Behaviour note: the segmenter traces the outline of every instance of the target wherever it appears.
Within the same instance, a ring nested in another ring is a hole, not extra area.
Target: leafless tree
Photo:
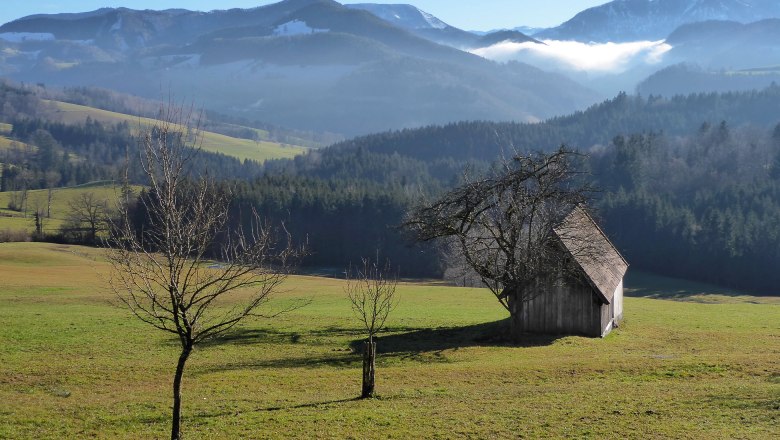
[[[180,439],[181,387],[185,365],[196,346],[206,340],[227,332],[246,318],[260,315],[260,308],[285,279],[303,250],[292,246],[289,234],[282,234],[257,220],[248,230],[238,228],[228,232],[228,209],[231,198],[230,190],[206,177],[194,177],[191,163],[199,148],[186,137],[191,113],[179,107],[169,106],[162,110],[157,124],[143,132],[139,139],[141,163],[149,182],[148,193],[142,200],[149,222],[142,231],[134,231],[124,202],[119,204],[124,219],[115,223],[109,243],[109,260],[113,268],[110,287],[137,318],[159,330],[173,334],[178,338],[181,348],[173,381],[173,405],[171,439]]]
[[[564,224],[563,220],[577,207],[585,203],[593,191],[575,164],[581,158],[579,154],[562,147],[551,154],[540,154],[517,155],[510,160],[505,160],[487,177],[479,179],[468,179],[465,184],[445,194],[438,200],[415,209],[408,215],[405,226],[412,230],[418,240],[425,241],[443,239],[449,247],[457,249],[466,265],[496,297],[514,318],[524,303],[543,293],[545,289],[538,287],[539,280],[567,273],[575,269],[570,258],[562,250],[561,236],[571,237],[568,246],[575,242],[579,252],[591,254],[596,258],[604,250],[595,248],[584,229],[574,225]],[[519,338],[518,329],[512,327],[512,337]]]
[[[109,209],[107,200],[99,198],[94,192],[89,191],[78,194],[78,196],[68,202],[69,211],[67,217],[67,221],[64,228],[74,233],[79,233],[85,230],[87,235],[86,240],[90,243],[97,243],[98,234],[107,230],[108,226]]]
[[[51,207],[53,196],[54,189],[57,184],[61,179],[61,174],[56,171],[49,171],[45,173],[45,179],[47,191],[47,198],[46,217],[51,219]]]
[[[27,217],[29,197],[29,189],[33,181],[34,176],[32,171],[23,168],[17,175],[15,179],[14,186],[18,191],[11,193],[8,204],[8,208],[22,213],[23,217]]]
[[[364,343],[363,362],[362,398],[370,398],[374,396],[375,384],[375,371],[376,343],[373,338],[384,328],[387,318],[397,304],[395,293],[399,278],[392,271],[389,259],[384,266],[379,266],[377,261],[363,258],[361,267],[351,268],[347,271],[347,281],[344,289],[350,299],[352,310],[361,322],[367,334],[367,339]]]

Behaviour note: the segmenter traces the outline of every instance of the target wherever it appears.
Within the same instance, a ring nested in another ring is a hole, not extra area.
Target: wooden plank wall
[[[535,333],[584,335],[597,337],[602,335],[602,331],[611,319],[609,305],[601,305],[589,285],[559,285],[549,288],[550,290],[521,305],[521,312],[517,314],[517,324],[524,332]]]

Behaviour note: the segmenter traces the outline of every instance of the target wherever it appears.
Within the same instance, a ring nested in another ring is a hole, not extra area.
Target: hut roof
[[[582,207],[576,207],[554,231],[566,250],[570,253],[585,275],[606,303],[612,303],[614,293],[626,272],[629,265],[589,214]]]

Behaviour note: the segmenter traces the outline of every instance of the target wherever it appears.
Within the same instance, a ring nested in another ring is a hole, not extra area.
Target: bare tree
[[[51,207],[53,196],[54,189],[61,179],[61,174],[56,171],[49,171],[45,173],[45,179],[47,191],[47,198],[46,217],[51,219]]]
[[[14,185],[16,192],[12,192],[9,197],[8,208],[22,213],[23,217],[27,217],[29,193],[29,189],[33,180],[33,174],[30,170],[22,169],[16,174]]]
[[[574,253],[589,253],[595,260],[604,249],[598,249],[583,226],[579,232],[578,225],[564,225],[564,220],[575,208],[584,204],[592,192],[591,187],[581,179],[583,173],[576,168],[578,154],[562,147],[551,154],[516,155],[513,159],[502,161],[497,169],[485,178],[472,180],[445,194],[437,201],[417,208],[409,214],[405,224],[423,242],[442,238],[450,248],[457,249],[466,265],[496,297],[513,317],[519,316],[521,305],[546,291],[537,285],[540,280],[569,273],[575,269],[571,261],[562,250],[561,242],[562,236],[568,237],[567,246],[577,248]],[[514,325],[511,331],[513,338],[519,338],[519,331]]]
[[[69,211],[67,217],[67,221],[64,228],[74,233],[87,232],[86,241],[90,243],[97,243],[98,234],[107,230],[108,226],[109,209],[107,200],[99,198],[94,192],[89,191],[78,194],[78,196],[68,202]]]
[[[360,320],[367,334],[367,339],[363,345],[363,361],[362,398],[370,398],[374,396],[375,384],[375,371],[376,343],[373,338],[384,328],[387,318],[397,304],[395,293],[398,281],[397,276],[392,273],[389,259],[384,266],[379,266],[377,261],[363,258],[361,267],[347,270],[347,282],[344,289],[350,299],[353,312]]]
[[[228,232],[228,208],[232,197],[229,190],[206,177],[193,177],[191,161],[199,149],[186,136],[191,114],[175,107],[168,107],[161,112],[158,124],[144,131],[139,140],[142,167],[149,181],[148,196],[141,199],[148,216],[148,223],[141,232],[134,230],[125,203],[119,203],[123,219],[115,224],[109,244],[109,260],[113,268],[110,287],[137,318],[159,330],[173,334],[178,338],[181,348],[173,380],[173,405],[171,439],[180,439],[181,387],[185,365],[196,346],[206,340],[227,332],[246,318],[260,316],[259,309],[283,281],[302,251],[292,245],[289,234],[281,234],[257,221],[246,231],[240,228]]]

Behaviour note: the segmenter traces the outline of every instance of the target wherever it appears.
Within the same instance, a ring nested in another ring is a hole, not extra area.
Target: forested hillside
[[[591,176],[601,190],[593,203],[610,235],[635,268],[744,288],[768,289],[780,281],[773,268],[780,262],[780,237],[773,226],[780,222],[780,128],[775,128],[780,119],[780,88],[774,87],[758,92],[680,96],[670,100],[622,95],[581,113],[538,124],[511,124],[471,122],[384,133],[355,139],[292,160],[271,162],[265,167],[272,176],[250,184],[256,188],[244,194],[301,231],[318,231],[314,249],[328,249],[320,262],[337,261],[343,264],[370,253],[380,244],[388,248],[389,256],[401,259],[424,254],[402,253],[395,245],[403,242],[403,234],[395,229],[408,206],[458,182],[465,168],[476,174],[502,155],[509,158],[513,151],[546,150],[564,143],[588,153]],[[347,221],[365,200],[384,200],[382,214],[357,229]],[[416,260],[410,266],[427,271],[435,267],[426,253],[424,266]],[[356,239],[355,229],[373,239],[368,244]],[[317,221],[326,212],[328,222]],[[443,266],[429,274],[441,273]]]
[[[82,123],[66,123],[57,121],[58,108],[31,91],[0,82],[0,121],[7,128],[0,138],[0,191],[25,191],[35,189],[77,185],[97,180],[116,180],[122,178],[126,163],[130,164],[129,170],[131,181],[142,183],[142,174],[137,165],[136,135],[128,122],[109,123],[96,121],[87,117]],[[260,171],[260,163],[243,161],[220,154],[203,152],[198,157],[197,167],[201,169],[218,170],[219,175],[245,179],[255,177]]]
[[[775,227],[780,221],[780,87],[774,86],[762,91],[681,96],[670,99],[622,95],[579,113],[536,124],[469,122],[382,133],[353,139],[288,160],[269,161],[264,165],[213,154],[201,154],[196,167],[235,186],[234,218],[247,220],[254,207],[277,224],[283,222],[296,239],[308,242],[311,254],[304,263],[309,266],[342,268],[378,251],[400,265],[403,275],[438,276],[445,270],[440,249],[412,244],[398,227],[410,207],[459,183],[466,172],[476,176],[501,157],[508,158],[516,151],[550,150],[564,143],[589,155],[587,166],[600,190],[593,202],[605,228],[635,268],[755,290],[770,289],[780,280],[774,268],[780,263],[780,236]],[[37,117],[51,110],[45,102],[19,88],[2,87],[3,118],[15,146],[0,150],[3,165],[0,191],[14,191],[77,184],[99,179],[117,179],[129,158],[132,182],[143,184],[135,159],[133,134],[127,124],[104,124],[90,119],[82,124],[64,124]]]

